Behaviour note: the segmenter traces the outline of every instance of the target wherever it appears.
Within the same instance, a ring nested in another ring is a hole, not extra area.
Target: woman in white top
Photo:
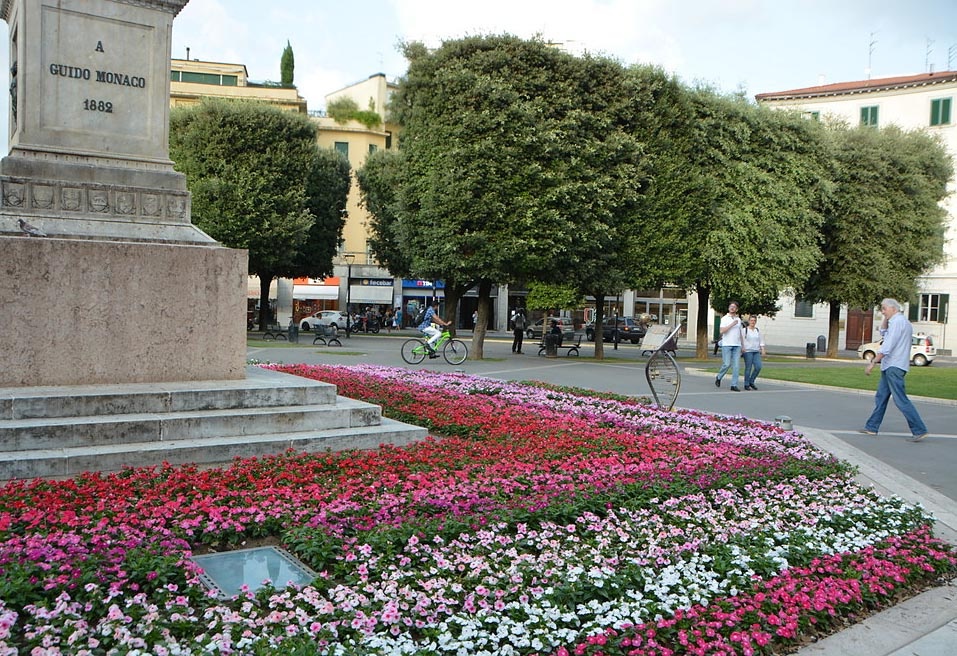
[[[748,324],[741,330],[742,344],[742,351],[745,363],[744,374],[745,390],[758,390],[754,383],[762,368],[762,357],[765,353],[765,344],[762,334],[756,326],[757,315],[749,315]]]

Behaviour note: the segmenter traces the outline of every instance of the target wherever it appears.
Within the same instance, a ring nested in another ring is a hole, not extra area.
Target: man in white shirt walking
[[[742,347],[741,330],[741,322],[738,314],[739,304],[733,300],[729,305],[728,313],[722,317],[719,328],[721,337],[722,365],[716,377],[715,382],[716,387],[720,387],[722,378],[730,367],[732,373],[730,390],[736,392],[740,391],[739,384],[741,348]]]

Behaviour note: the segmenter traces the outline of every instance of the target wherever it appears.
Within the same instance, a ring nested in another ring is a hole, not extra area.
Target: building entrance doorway
[[[872,341],[873,337],[873,310],[855,309],[848,308],[847,319],[845,333],[845,348],[849,350],[855,350],[861,345]]]

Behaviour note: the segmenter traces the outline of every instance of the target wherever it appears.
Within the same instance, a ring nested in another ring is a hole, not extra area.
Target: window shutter
[[[915,298],[917,299],[913,299],[909,302],[908,313],[908,317],[909,321],[914,322],[919,320],[920,297]]]
[[[946,323],[948,319],[949,299],[949,294],[941,294],[939,298],[940,298],[940,302],[938,316],[938,322],[942,323]]]

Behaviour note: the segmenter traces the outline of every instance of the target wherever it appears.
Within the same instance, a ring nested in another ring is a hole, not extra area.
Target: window
[[[947,125],[951,123],[951,112],[952,98],[940,98],[931,101],[931,107],[930,126]]]
[[[368,151],[370,155],[374,153],[378,150],[378,146],[375,144],[369,144],[368,149]]]
[[[878,106],[869,106],[867,107],[862,107],[860,113],[860,125],[868,127],[878,127]]]
[[[809,111],[804,113],[805,117],[811,120],[816,121],[820,121],[820,111]]]
[[[795,303],[794,316],[797,318],[813,318],[813,304],[807,301],[799,299],[795,299]]]
[[[181,71],[172,70],[171,73],[171,81],[177,81],[187,83],[192,83],[207,84],[221,86],[238,86],[238,78],[234,75],[225,75],[195,72]]]
[[[349,153],[349,146],[348,142],[335,142],[334,146],[336,151],[341,154],[348,159]]]
[[[911,303],[909,317],[911,321],[945,323],[947,320],[947,314],[949,302],[949,294],[921,294],[918,302]]]

